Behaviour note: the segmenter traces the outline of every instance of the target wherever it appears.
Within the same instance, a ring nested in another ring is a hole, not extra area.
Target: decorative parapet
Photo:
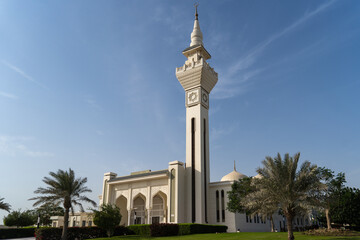
[[[188,69],[192,69],[196,67],[202,66],[209,70],[217,79],[219,73],[215,72],[214,68],[210,67],[210,65],[202,58],[201,58],[197,61],[187,61],[183,66],[176,68],[176,73],[179,73],[187,71]]]

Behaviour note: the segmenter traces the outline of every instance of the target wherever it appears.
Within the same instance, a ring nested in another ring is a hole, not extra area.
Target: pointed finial
[[[197,8],[199,4],[197,3],[195,3],[194,6],[196,11],[195,12],[195,18],[193,32],[191,34],[191,40],[190,47],[196,45],[201,45],[203,44],[202,40],[203,40],[202,32],[201,32],[198,19],[198,15]]]
[[[236,171],[235,159],[234,162],[234,171]]]
[[[195,11],[195,20],[198,20],[198,15],[197,8],[199,5],[199,3],[197,2],[194,3]]]

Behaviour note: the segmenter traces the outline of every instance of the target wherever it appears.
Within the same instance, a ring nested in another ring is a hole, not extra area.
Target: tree
[[[247,210],[251,215],[257,214],[262,216],[266,218],[267,216],[270,220],[271,226],[271,231],[273,232],[275,231],[274,227],[273,214],[279,211],[279,207],[277,202],[276,202],[268,195],[266,191],[262,189],[259,189],[251,193],[241,200],[241,203]],[[253,184],[256,185],[256,178]]]
[[[260,201],[264,197],[272,203],[277,204],[279,208],[285,216],[287,220],[288,236],[288,240],[294,240],[293,227],[293,220],[296,215],[302,215],[310,209],[313,203],[313,192],[318,190],[321,184],[317,172],[317,166],[305,161],[298,171],[298,165],[300,153],[295,154],[294,157],[290,157],[288,153],[284,155],[283,161],[279,152],[276,158],[272,158],[268,156],[262,163],[264,167],[256,169],[260,176],[260,177],[256,182],[258,190],[246,196],[246,198],[258,199]]]
[[[48,174],[52,177],[44,177],[43,181],[47,186],[46,188],[40,187],[33,192],[36,194],[41,194],[41,195],[28,200],[37,200],[33,205],[35,206],[54,203],[58,207],[62,202],[64,209],[64,225],[62,233],[62,240],[67,240],[67,233],[69,217],[70,208],[73,213],[73,206],[79,206],[82,212],[84,210],[81,202],[86,202],[91,203],[95,208],[96,203],[92,200],[82,194],[89,192],[93,192],[85,186],[88,178],[75,178],[75,174],[73,170],[69,167],[69,171],[58,170],[57,173],[51,172]]]
[[[40,215],[40,223],[45,226],[50,226],[52,221],[50,220],[51,216],[63,216],[64,214],[64,208],[63,208],[52,203],[46,203],[44,204],[34,210]]]
[[[232,190],[228,192],[228,196],[229,200],[227,204],[227,209],[232,212],[244,213],[252,215],[257,214],[261,215],[263,217],[269,217],[271,224],[271,231],[274,232],[274,224],[272,216],[278,209],[277,205],[270,202],[269,203],[269,199],[261,198],[258,195],[255,199],[245,198],[251,193],[256,192],[256,178],[251,177],[247,177],[234,182],[232,185]],[[260,201],[257,200],[259,197]]]
[[[360,211],[360,189],[348,187],[341,189],[338,195],[337,201],[332,202],[331,207],[330,213],[334,222],[340,224],[348,224],[352,226],[360,227],[360,217],[359,219]]]
[[[115,227],[119,225],[122,217],[120,213],[120,209],[115,205],[109,204],[105,204],[101,206],[99,211],[94,209],[93,208],[94,215],[93,222],[99,227],[105,230],[107,234],[108,237],[111,237],[113,235]]]
[[[241,200],[242,199],[247,195],[255,190],[254,184],[250,184],[252,183],[252,178],[246,177],[247,178],[240,179],[232,184],[232,190],[228,192],[228,198],[229,200],[227,204],[227,210],[231,211],[232,212],[236,212],[241,213],[246,212],[246,208],[242,205]]]
[[[16,211],[13,211],[10,213],[5,217],[4,218],[4,224],[7,226],[11,226],[22,227],[29,226],[35,224],[36,220],[36,215],[33,211],[29,210],[22,212],[20,210]]]
[[[0,209],[10,212],[11,206],[10,204],[3,202],[4,198],[0,198]]]
[[[335,176],[333,171],[329,169],[322,167],[323,168],[318,168],[319,177],[325,186],[319,191],[318,198],[320,208],[324,210],[326,219],[327,227],[330,231],[331,227],[331,215],[330,217],[331,206],[337,203],[335,202],[338,202],[339,196],[339,195],[344,187],[344,183],[346,182],[345,178],[345,174],[340,172]]]

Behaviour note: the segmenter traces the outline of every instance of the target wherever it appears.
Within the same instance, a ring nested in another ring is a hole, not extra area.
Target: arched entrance
[[[134,198],[133,205],[132,220],[132,224],[143,224],[147,223],[144,221],[146,220],[145,215],[145,202],[146,198],[141,194],[138,195],[138,196]]]
[[[122,217],[121,220],[120,225],[128,226],[128,217],[127,204],[127,200],[124,196],[120,196],[116,201],[116,206],[120,208],[120,213]]]
[[[165,193],[159,192],[153,197],[152,202],[152,206],[150,214],[151,223],[165,223],[167,222],[166,213],[166,204],[167,202]]]

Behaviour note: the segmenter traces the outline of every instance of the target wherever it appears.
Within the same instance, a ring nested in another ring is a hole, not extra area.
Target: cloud
[[[25,136],[12,136],[0,135],[0,155],[4,155],[11,156],[23,155],[31,157],[53,157],[54,155],[53,153],[40,151],[35,151],[31,150],[27,145],[24,144],[34,141],[34,138]]]
[[[101,109],[100,105],[97,103],[97,101],[90,97],[87,97],[87,98],[83,100],[91,107],[97,109]]]
[[[47,87],[41,83],[37,81],[32,77],[30,76],[21,69],[14,65],[4,60],[1,60],[2,63],[9,68],[16,72],[29,81],[36,84],[37,85],[45,89],[48,89],[48,87]]]
[[[210,135],[210,139],[215,142],[219,139],[223,137],[224,136],[231,134],[238,128],[238,123],[234,123],[234,124],[228,126],[224,128],[225,127],[215,128],[211,128]]]
[[[258,59],[270,44],[292,31],[301,25],[305,23],[318,14],[327,9],[333,4],[335,3],[335,0],[326,2],[319,6],[315,10],[306,12],[303,16],[293,23],[282,30],[272,35],[266,40],[251,50],[248,54],[241,58],[232,65],[221,74],[225,80],[220,82],[218,88],[214,92],[214,98],[221,99],[234,97],[234,96],[246,91],[243,85],[248,81],[252,79],[259,74],[263,72],[266,68],[262,68],[250,69],[254,66]]]
[[[0,96],[11,99],[17,99],[19,98],[15,95],[9,93],[3,92],[0,91]]]

